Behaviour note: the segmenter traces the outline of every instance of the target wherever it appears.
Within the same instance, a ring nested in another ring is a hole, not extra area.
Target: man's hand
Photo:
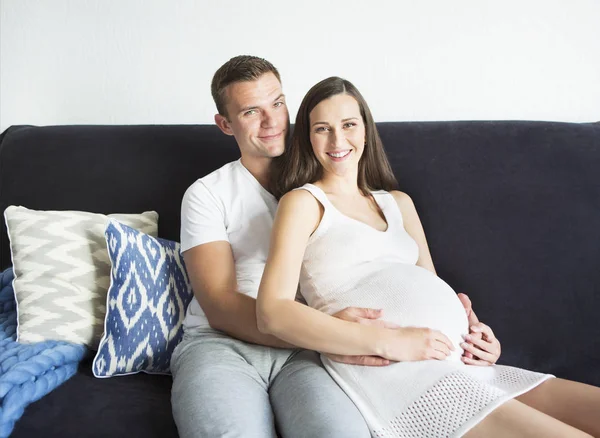
[[[496,363],[501,353],[501,348],[500,343],[495,337],[490,327],[480,322],[472,308],[471,302],[467,295],[459,292],[458,297],[463,305],[467,314],[470,332],[465,338],[465,343],[461,344],[464,350],[462,358],[463,362],[467,364],[483,366],[488,366]]]
[[[347,321],[367,325],[377,326],[387,328],[398,328],[399,326],[379,319],[383,313],[381,309],[376,309],[348,307],[332,315],[337,318]],[[370,366],[385,366],[390,365],[391,361],[378,356],[351,356],[343,355],[325,354],[328,358],[334,361],[347,364]]]

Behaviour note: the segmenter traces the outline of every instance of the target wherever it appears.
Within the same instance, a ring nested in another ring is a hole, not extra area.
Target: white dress
[[[553,376],[501,365],[484,367],[465,365],[460,359],[463,352],[459,345],[468,331],[468,322],[465,310],[452,288],[433,273],[416,265],[419,247],[404,229],[401,213],[393,196],[385,191],[372,192],[385,217],[389,228],[383,232],[343,214],[335,208],[321,189],[311,183],[299,188],[310,191],[324,207],[323,219],[308,242],[300,275],[300,290],[308,305],[330,315],[349,306],[384,309],[383,319],[404,326],[427,327],[442,331],[454,344],[455,350],[445,361],[433,360],[395,363],[385,367],[369,367],[341,364],[321,356],[326,369],[357,406],[366,420],[373,437],[460,437],[502,403],[531,389]]]

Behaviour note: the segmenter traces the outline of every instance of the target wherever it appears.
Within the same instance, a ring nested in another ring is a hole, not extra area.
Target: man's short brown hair
[[[278,70],[269,62],[265,59],[253,56],[243,55],[232,58],[220,67],[214,74],[211,85],[211,92],[219,114],[227,118],[225,95],[225,89],[231,84],[236,82],[256,80],[265,73],[272,72],[277,78],[281,82]]]

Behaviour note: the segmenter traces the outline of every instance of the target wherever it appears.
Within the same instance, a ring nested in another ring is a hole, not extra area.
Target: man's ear
[[[218,127],[222,130],[222,132],[228,135],[232,136],[233,134],[229,121],[225,117],[220,114],[216,113],[214,117],[215,122]]]

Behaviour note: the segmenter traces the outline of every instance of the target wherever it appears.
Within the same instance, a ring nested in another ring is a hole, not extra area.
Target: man
[[[184,324],[185,336],[173,355],[171,366],[174,380],[172,394],[173,413],[181,437],[276,437],[276,432],[284,438],[299,437],[369,437],[370,433],[358,410],[325,371],[316,352],[299,350],[274,337],[260,333],[257,327],[255,299],[268,253],[271,228],[277,205],[275,198],[267,191],[271,160],[283,153],[289,129],[289,116],[278,71],[267,60],[249,56],[238,56],[225,63],[214,75],[211,90],[218,112],[214,121],[225,134],[234,136],[240,149],[242,159],[228,164],[195,182],[185,193],[182,204],[181,247],[195,295],[188,309]],[[354,322],[386,325],[380,318],[381,312],[374,309],[346,308],[334,316]],[[390,362],[378,357],[335,356],[334,360],[361,365],[384,366]]]

